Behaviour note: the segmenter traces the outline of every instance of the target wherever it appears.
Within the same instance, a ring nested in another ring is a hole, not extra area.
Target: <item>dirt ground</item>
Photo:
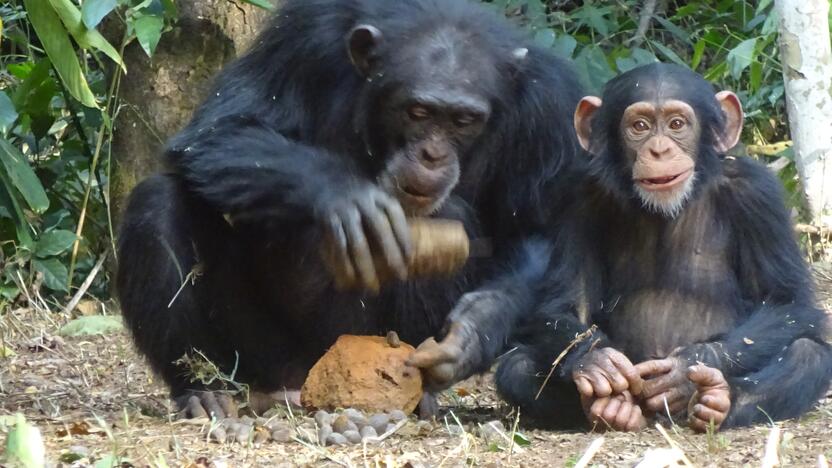
[[[114,459],[123,467],[136,466],[234,467],[239,466],[356,466],[393,467],[448,466],[573,466],[599,434],[580,432],[549,432],[518,427],[528,444],[509,444],[515,413],[496,398],[490,376],[477,377],[461,383],[442,397],[444,415],[427,434],[411,421],[394,434],[376,445],[332,448],[304,442],[250,444],[209,442],[206,436],[208,421],[173,421],[165,390],[134,350],[125,331],[77,338],[58,338],[57,331],[70,317],[43,309],[22,308],[0,314],[0,349],[11,349],[15,355],[0,359],[0,440],[5,440],[13,414],[20,412],[43,433],[49,462],[63,466],[111,466]],[[695,466],[760,466],[772,426],[761,426],[700,436],[680,427],[668,427],[666,438],[654,427],[638,434],[604,433],[604,442],[589,466],[635,466],[648,451],[677,445]],[[820,454],[832,460],[832,398],[825,398],[814,411],[799,420],[778,423],[782,433],[778,441],[780,463],[789,466],[817,466]],[[489,443],[477,435],[479,424],[500,419],[506,428],[504,443]],[[310,420],[296,412],[289,414],[285,410],[272,412],[297,427]],[[832,274],[817,279],[832,283]],[[820,296],[828,306],[829,295]]]

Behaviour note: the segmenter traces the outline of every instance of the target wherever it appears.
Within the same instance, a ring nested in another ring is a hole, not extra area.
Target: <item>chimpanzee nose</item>
[[[421,149],[420,154],[421,160],[425,163],[432,164],[436,164],[440,163],[446,159],[448,154],[447,151],[435,146],[431,145],[429,146],[425,146]]]
[[[657,159],[659,159],[668,154],[672,147],[671,143],[667,138],[663,137],[657,137],[650,143],[649,147],[650,155]]]

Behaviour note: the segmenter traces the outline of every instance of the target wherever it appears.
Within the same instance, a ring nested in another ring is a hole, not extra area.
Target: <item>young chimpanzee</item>
[[[228,375],[263,392],[277,391],[295,400],[309,369],[340,334],[382,334],[394,329],[406,342],[423,343],[411,363],[423,369],[429,388],[438,389],[485,368],[505,344],[515,316],[523,311],[529,296],[526,283],[545,272],[547,245],[534,235],[543,231],[555,206],[548,201],[559,194],[556,175],[582,150],[571,127],[571,114],[583,93],[568,65],[537,46],[503,17],[474,2],[447,0],[287,0],[249,52],[220,74],[216,87],[187,127],[170,142],[165,156],[173,172],[148,178],[134,190],[125,214],[119,241],[118,293],[126,320],[138,347],[171,388],[172,396],[190,415],[235,414],[233,400],[210,385],[193,381],[181,357],[204,355]],[[408,216],[433,216],[463,221],[470,236],[489,240],[494,255],[469,262],[461,273],[451,278],[407,279],[410,247]],[[319,253],[326,238],[336,247],[337,265],[327,269]],[[331,268],[362,288],[350,292],[336,289]],[[398,276],[398,282],[381,284],[379,265]]]
[[[810,276],[794,238],[779,181],[764,166],[748,158],[732,158],[724,155],[739,139],[744,115],[738,98],[727,90],[715,94],[710,84],[691,71],[674,65],[654,64],[627,72],[609,82],[602,98],[585,97],[575,111],[575,127],[582,145],[592,154],[582,197],[557,241],[556,256],[545,286],[547,295],[532,319],[518,330],[517,347],[507,355],[498,370],[498,389],[504,397],[546,425],[579,425],[581,421],[600,422],[616,430],[637,430],[654,414],[686,418],[693,430],[704,431],[712,422],[715,427],[741,426],[768,420],[795,417],[810,409],[825,392],[832,374],[832,353],[825,339],[829,328],[824,312],[815,308]]]

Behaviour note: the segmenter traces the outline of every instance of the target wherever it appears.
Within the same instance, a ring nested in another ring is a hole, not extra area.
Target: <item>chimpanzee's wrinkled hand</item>
[[[581,400],[584,411],[588,419],[594,426],[594,431],[604,431],[608,429],[616,431],[632,432],[641,430],[646,426],[647,422],[637,401],[626,389],[624,392],[610,396],[598,398],[588,398],[581,395]]]
[[[700,364],[687,368],[687,378],[696,385],[696,391],[690,401],[688,408],[688,420],[691,428],[699,432],[706,432],[711,425],[716,429],[720,427],[727,417],[731,407],[730,386],[720,370]]]
[[[624,354],[612,348],[604,348],[591,351],[581,358],[574,370],[572,377],[582,397],[589,398],[599,398],[621,393],[627,390],[632,395],[637,396],[641,394],[643,382],[635,367]]]
[[[473,326],[464,320],[451,322],[446,336],[439,343],[432,337],[422,342],[408,360],[408,365],[421,368],[423,377],[423,384],[426,389],[433,392],[445,389],[472,373],[481,354],[478,336]]]
[[[373,184],[368,183],[344,192],[334,193],[324,199],[317,211],[334,251],[331,267],[335,269],[336,287],[345,288],[357,285],[370,291],[377,292],[380,287],[380,281],[371,247],[381,250],[377,254],[388,270],[403,280],[407,278],[408,270],[407,266],[411,253],[410,233],[404,213],[398,201]]]
[[[644,380],[643,392],[641,396],[644,408],[654,413],[664,413],[669,409],[671,415],[678,413],[686,408],[695,390],[695,386],[688,377],[688,371],[689,363],[687,359],[672,356],[664,359],[645,361],[635,366],[639,374]],[[665,401],[667,405],[665,409]]]

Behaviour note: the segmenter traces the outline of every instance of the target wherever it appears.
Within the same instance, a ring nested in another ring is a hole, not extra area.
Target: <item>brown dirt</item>
[[[90,455],[72,466],[86,466],[114,453],[131,466],[256,466],[439,466],[571,466],[599,435],[576,432],[550,432],[518,428],[531,443],[515,453],[491,445],[475,435],[478,424],[499,418],[510,433],[515,414],[495,397],[490,376],[471,378],[443,396],[445,415],[427,435],[410,423],[376,446],[324,448],[312,444],[268,442],[258,447],[237,443],[219,444],[206,441],[206,424],[171,420],[165,389],[150,373],[123,332],[97,337],[53,339],[59,325],[67,319],[60,314],[21,309],[0,315],[0,344],[14,349],[18,355],[0,360],[0,419],[20,411],[43,433],[50,461],[55,462],[72,447],[84,447]],[[700,466],[759,466],[770,427],[760,426],[739,430],[729,430],[714,436],[696,435],[683,428],[670,428],[670,435],[693,462]],[[826,398],[815,411],[798,420],[780,423],[783,433],[780,445],[782,461],[790,466],[814,466],[820,453],[832,459],[832,400]],[[596,466],[633,466],[648,449],[668,447],[668,443],[655,428],[636,434],[609,433],[593,462]],[[302,422],[302,415],[281,413],[293,423]],[[0,427],[0,441],[9,429]],[[458,429],[457,418],[465,429]]]

